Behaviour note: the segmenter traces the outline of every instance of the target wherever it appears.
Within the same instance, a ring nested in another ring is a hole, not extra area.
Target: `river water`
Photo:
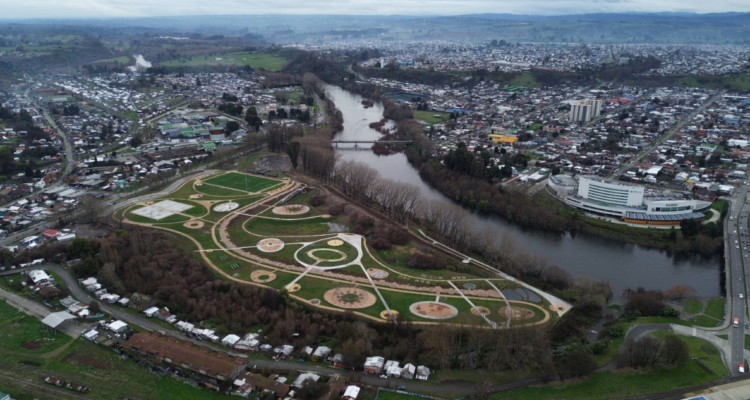
[[[720,281],[721,257],[675,256],[670,252],[656,250],[588,234],[557,234],[521,228],[498,217],[489,217],[472,214],[470,222],[479,229],[489,226],[500,234],[509,233],[520,244],[574,275],[587,274],[610,282],[616,298],[628,287],[664,290],[678,284],[688,285],[694,288],[699,296],[709,297],[721,295]],[[325,95],[332,99],[344,116],[344,129],[334,137],[339,140],[375,140],[381,135],[369,127],[369,123],[382,119],[383,108],[378,104],[366,110],[361,104],[362,97],[334,86],[327,86]],[[403,154],[378,156],[367,150],[346,149],[340,144],[337,153],[344,160],[354,160],[364,163],[377,170],[383,177],[416,185],[420,190],[424,198],[451,201],[440,193],[425,184]]]

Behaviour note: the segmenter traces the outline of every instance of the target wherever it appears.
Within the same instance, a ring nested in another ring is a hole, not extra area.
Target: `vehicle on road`
[[[380,375],[380,378],[387,379],[387,375]]]
[[[734,318],[733,323],[733,327],[735,327],[735,328],[739,326],[739,318]]]
[[[744,294],[740,293],[739,296],[740,299],[743,299],[744,298]]]
[[[744,373],[745,371],[744,366],[743,364],[739,364],[739,371],[740,373]]]

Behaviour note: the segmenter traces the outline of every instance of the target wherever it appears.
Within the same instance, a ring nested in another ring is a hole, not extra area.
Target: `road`
[[[653,144],[640,152],[628,162],[621,165],[613,174],[614,178],[618,176],[626,170],[630,168],[638,162],[645,156],[652,153],[660,145],[665,141],[670,139],[675,133],[683,129],[688,123],[692,122],[693,118],[711,104],[719,97],[725,93],[725,91],[720,91],[705,102],[697,109],[681,120],[671,128],[664,134],[660,135],[654,142]]]
[[[740,375],[738,365],[743,364],[747,366],[744,355],[745,341],[745,327],[747,323],[746,303],[745,294],[748,293],[747,286],[747,276],[744,267],[744,262],[748,260],[748,248],[750,244],[748,217],[750,213],[750,206],[746,201],[748,186],[744,184],[739,186],[731,204],[730,215],[725,236],[728,249],[727,265],[729,272],[727,287],[727,309],[731,310],[731,318],[738,320],[738,327],[731,329],[729,333],[731,346],[731,352],[729,358],[729,369],[732,376]]]

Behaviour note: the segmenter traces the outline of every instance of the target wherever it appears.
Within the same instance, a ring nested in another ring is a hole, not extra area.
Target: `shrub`
[[[446,269],[446,262],[441,258],[436,256],[426,255],[419,253],[414,253],[409,256],[405,262],[408,267],[416,269],[425,270],[430,270],[432,269],[437,270]]]
[[[608,347],[609,343],[609,342],[602,340],[600,340],[591,345],[591,349],[594,354],[601,354],[605,352]]]
[[[327,199],[327,196],[320,194],[313,196],[310,202],[311,206],[317,207],[321,206],[325,204]]]

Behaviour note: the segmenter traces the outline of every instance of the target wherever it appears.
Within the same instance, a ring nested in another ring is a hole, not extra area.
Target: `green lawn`
[[[375,400],[416,400],[420,397],[413,396],[406,394],[392,392],[382,391],[384,390],[379,390]]]
[[[170,400],[185,399],[229,399],[229,396],[218,394],[209,390],[192,386],[169,376],[160,377],[130,359],[121,359],[117,353],[82,339],[77,339],[72,346],[52,360],[35,359],[28,357],[0,357],[0,367],[7,374],[43,384],[42,377],[49,376],[85,385],[91,388],[91,392],[86,396],[93,399],[116,400],[127,398]],[[83,354],[105,364],[109,368],[100,369],[81,363],[76,359]],[[21,360],[29,360],[40,362],[41,366],[35,367],[17,363]],[[72,357],[63,362],[63,358],[73,352]],[[31,388],[25,387],[20,392],[28,393]],[[52,398],[47,394],[35,397]]]
[[[698,315],[688,320],[688,324],[704,327],[716,327],[719,323],[721,321],[704,315]]]
[[[203,181],[213,185],[226,187],[237,190],[247,192],[259,192],[277,185],[281,182],[279,181],[256,176],[231,172]]]
[[[433,111],[427,111],[413,110],[414,118],[421,120],[425,122],[430,125],[438,123],[447,121],[449,118],[449,113]]]
[[[719,320],[723,319],[725,314],[724,312],[725,304],[725,300],[720,298],[715,299],[710,299],[706,308],[704,312],[705,315],[715,318]]]
[[[256,234],[272,237],[297,236],[304,235],[316,235],[329,233],[329,228],[324,222],[335,222],[330,219],[318,218],[307,220],[288,221],[282,220],[275,220],[259,218],[254,218],[244,224],[245,228],[249,231]],[[315,240],[312,238],[304,238],[304,241],[310,241]],[[301,238],[299,241],[303,241]]]
[[[54,350],[70,340],[71,338],[63,333],[51,332],[44,326],[38,318],[26,314],[9,305],[4,299],[0,301],[0,349],[4,349],[31,354],[41,354]],[[33,350],[22,347],[21,344],[26,341],[38,341],[39,348]]]
[[[684,307],[684,311],[687,313],[692,314],[697,314],[701,312],[703,308],[703,306],[701,302],[697,300],[687,300],[685,303]]]
[[[93,64],[100,63],[116,63],[125,64],[129,63],[130,59],[130,57],[126,56],[120,56],[120,57],[98,60],[93,62]]]
[[[240,66],[249,66],[253,68],[260,68],[277,71],[289,60],[271,55],[255,52],[235,52],[212,56],[202,56],[192,57],[185,59],[176,59],[160,63],[161,66],[171,67],[184,66],[190,67],[203,66],[225,66],[229,65]]]
[[[625,370],[597,373],[587,379],[536,387],[528,387],[506,392],[502,392],[492,395],[489,399],[496,400],[519,400],[534,399],[538,400],[555,399],[595,399],[632,396],[675,389],[710,382],[717,379],[718,377],[705,371],[694,361],[690,360],[674,368],[653,368],[646,373],[642,371]]]
[[[592,399],[634,396],[701,384],[717,380],[726,375],[718,350],[711,344],[701,339],[677,335],[688,343],[691,358],[697,358],[716,373],[712,374],[704,370],[692,359],[673,367],[658,367],[642,370],[619,370],[597,373],[583,380],[578,380],[535,387],[528,387],[507,392],[501,392],[491,396],[492,400],[535,399]],[[664,336],[670,333],[662,332],[656,332],[655,336]],[[704,348],[710,349],[713,354],[708,354]]]

